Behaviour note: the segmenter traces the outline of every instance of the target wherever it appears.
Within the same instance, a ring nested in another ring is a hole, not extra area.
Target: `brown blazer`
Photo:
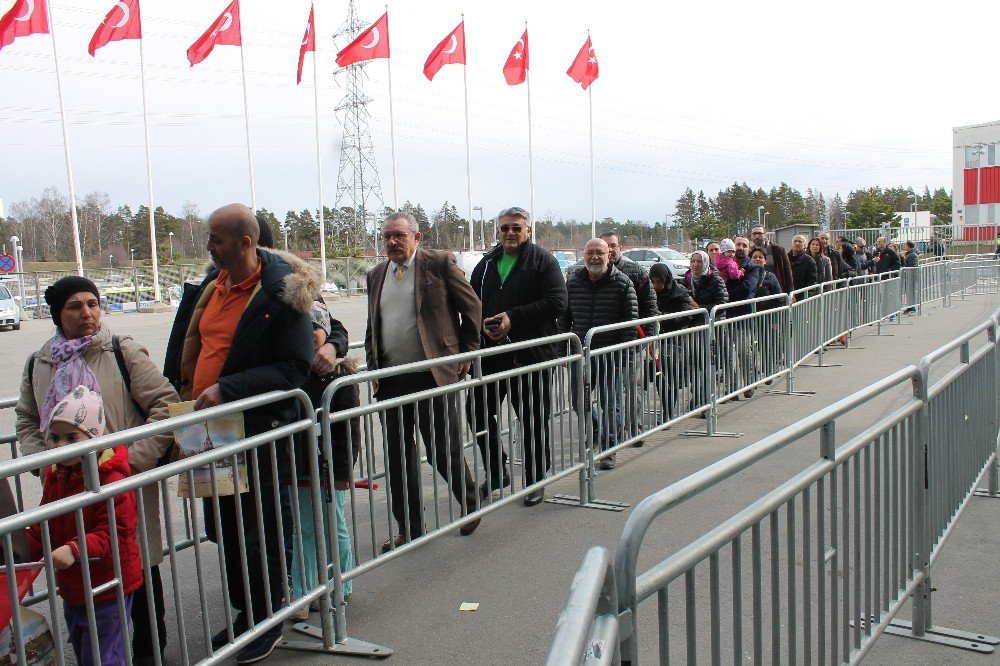
[[[458,267],[452,252],[437,250],[426,250],[418,246],[415,251],[414,275],[417,327],[423,349],[427,358],[432,359],[479,349],[482,317],[482,305],[477,295]],[[368,370],[379,369],[380,319],[379,305],[382,290],[391,261],[386,260],[367,272],[368,308],[368,321],[365,338],[365,348]],[[437,366],[431,370],[438,386],[459,382],[459,364]]]

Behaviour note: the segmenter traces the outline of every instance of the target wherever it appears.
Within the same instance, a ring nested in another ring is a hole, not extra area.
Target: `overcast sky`
[[[500,70],[527,19],[529,31],[537,213],[587,220],[590,216],[587,94],[564,74],[590,29],[601,72],[593,90],[598,217],[663,220],[686,185],[711,195],[735,181],[766,187],[785,181],[804,192],[809,186],[828,197],[870,185],[951,186],[951,127],[995,120],[1000,114],[1000,88],[990,84],[995,41],[974,26],[997,26],[1000,3],[961,1],[729,2],[459,2],[439,0],[390,4],[393,95],[397,137],[399,196],[435,209],[447,199],[467,216],[462,67],[446,65],[431,83],[421,73],[426,55],[465,15],[474,202],[490,215],[508,205],[528,205],[526,86],[507,86]],[[205,213],[230,201],[249,201],[239,48],[223,45],[192,69],[184,51],[228,5],[228,0],[142,0],[156,203],[177,214],[188,199]],[[146,187],[138,42],[111,43],[91,58],[85,48],[113,0],[53,0],[52,14],[59,51],[77,194],[106,190],[116,205],[146,203]],[[312,57],[308,55],[302,85],[294,85],[298,50],[309,9],[309,0],[243,0],[241,8],[253,135],[258,206],[280,212],[317,206]],[[0,196],[7,206],[52,185],[67,190],[51,42],[47,36],[20,38],[0,53]],[[316,0],[325,204],[334,205],[342,128],[333,110],[343,95],[331,36],[346,18],[346,1]],[[392,205],[386,60],[367,65],[372,130],[385,200]],[[384,11],[381,3],[358,1],[361,19],[373,22]],[[14,3],[0,0],[0,14]]]

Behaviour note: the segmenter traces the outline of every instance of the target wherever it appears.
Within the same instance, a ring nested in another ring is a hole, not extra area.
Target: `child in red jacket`
[[[105,501],[86,506],[82,511],[85,532],[82,541],[78,535],[75,511],[48,520],[51,553],[60,595],[64,601],[64,613],[70,641],[80,665],[94,664],[85,600],[95,588],[115,578],[108,507]],[[101,436],[104,432],[104,408],[100,394],[80,385],[54,407],[46,435],[50,449]],[[142,566],[136,539],[137,515],[134,494],[128,491],[114,498],[114,514],[125,604],[125,618],[130,617],[133,592],[142,585]],[[99,645],[100,664],[126,664],[125,644],[128,628],[120,625],[116,590],[112,588],[94,597],[95,626]],[[41,504],[46,504],[84,492],[81,458],[77,457],[52,466],[45,474]],[[102,451],[97,458],[101,486],[130,476],[126,447],[119,447]],[[41,526],[28,527],[27,534],[33,557],[41,559],[43,552]],[[90,588],[85,587],[82,566],[89,566]]]

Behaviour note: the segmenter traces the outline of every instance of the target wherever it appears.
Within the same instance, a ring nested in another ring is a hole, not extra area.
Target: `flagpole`
[[[77,265],[77,271],[80,276],[84,275],[76,202],[75,189],[72,171],[72,165],[67,122],[62,90],[56,43],[54,32],[54,23],[49,0],[45,0],[49,24],[49,30],[52,43],[54,62],[54,67],[57,83],[57,89],[61,123],[64,142],[64,152],[67,174],[70,202],[70,210],[75,257]]]
[[[148,116],[147,89],[145,76],[143,39],[139,38],[141,85],[143,110],[148,198],[149,226],[151,249],[152,271],[152,277],[154,293],[154,301],[159,302],[161,298],[159,279],[154,203],[151,157],[151,147]]]
[[[391,158],[394,200],[394,211],[399,211],[399,205],[397,169],[396,142],[393,108],[392,86],[391,65],[391,56],[387,58],[388,82],[389,114],[390,124],[391,152]],[[385,8],[387,14],[388,8],[386,3]]]
[[[472,187],[471,158],[469,122],[469,112],[467,82],[467,75],[468,65],[467,62],[463,64],[463,80],[465,123],[466,155],[467,169],[467,187],[468,207],[469,215],[468,219],[469,237],[469,251],[474,250],[474,233]],[[462,13],[462,19],[463,35],[464,33],[464,13]],[[465,51],[465,43],[463,37],[463,51]]]
[[[248,94],[245,64],[244,49],[241,33],[240,46],[240,53],[245,112],[245,120],[247,140],[248,163],[251,200],[251,205],[252,211],[256,214],[257,209],[255,187],[253,165],[253,158],[251,134],[251,124],[248,100]],[[242,32],[242,25],[240,29]]]
[[[593,130],[592,88],[588,85],[589,128],[590,158],[591,201],[592,207],[592,222],[591,227],[592,233],[592,237],[596,237],[596,200],[595,177]]]
[[[535,226],[534,233],[534,241],[538,243],[538,231],[535,219],[535,197],[533,167],[533,151],[532,132],[531,109],[530,80],[530,67],[526,65],[525,69],[527,97],[528,133],[529,180],[529,211],[532,222]],[[525,20],[525,31],[527,34],[527,23]]]
[[[314,44],[314,89],[316,137],[317,179],[319,203],[320,254],[322,282],[323,288],[327,283],[327,262],[325,242],[325,221],[324,216],[323,193],[322,159],[319,94],[318,75],[318,41],[315,36],[315,31],[313,27],[314,31],[312,37]]]

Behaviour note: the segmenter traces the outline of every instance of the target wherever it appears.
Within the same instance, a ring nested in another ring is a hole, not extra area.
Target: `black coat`
[[[793,252],[789,252],[789,259],[791,264],[793,276],[794,286],[796,290],[801,289],[815,285],[818,281],[818,272],[815,260],[807,252],[802,252],[797,255]]]
[[[658,316],[657,298],[651,284],[649,274],[645,268],[627,257],[621,256],[613,265],[630,279],[636,292],[638,308],[639,319]],[[649,336],[654,332],[652,324],[643,325],[644,332]]]
[[[843,279],[854,276],[850,274],[850,268],[840,253],[832,245],[823,252],[831,260],[832,275],[834,280]]]
[[[898,254],[888,246],[884,246],[881,250],[877,250],[873,259],[874,265],[874,272],[878,273],[882,273],[899,270],[902,266],[900,258]]]
[[[351,470],[356,462],[360,451],[361,441],[360,416],[331,423],[331,432],[334,478],[338,481],[349,481],[351,477]],[[304,388],[316,407],[320,408],[322,395],[329,384],[339,378],[356,374],[354,363],[349,359],[341,359],[332,371],[322,376],[311,373]],[[331,414],[360,406],[360,388],[358,384],[348,384],[335,391],[331,400]],[[308,462],[305,457],[306,445],[298,437],[296,453],[297,475],[299,479],[310,479]],[[323,454],[322,441],[318,441],[319,453]]]
[[[303,387],[314,356],[312,327],[308,314],[314,295],[309,287],[296,278],[295,269],[282,258],[259,247],[257,251],[262,264],[260,286],[247,305],[235,329],[230,350],[219,376],[218,383],[225,403],[275,390],[289,390]],[[186,376],[182,365],[185,342],[197,338],[197,330],[189,331],[191,320],[204,292],[218,278],[219,270],[211,270],[200,286],[186,285],[168,341],[163,373],[182,396],[190,395],[192,376]],[[285,400],[251,410],[244,414],[244,429],[247,436],[259,434],[299,419],[301,415],[298,400]]]
[[[665,288],[657,294],[657,307],[660,314],[671,314],[690,311],[697,309],[688,290],[680,281],[670,279],[665,281]],[[660,326],[661,332],[671,332],[683,329],[698,324],[701,317],[695,315],[680,317],[662,322]]]
[[[567,308],[567,287],[557,260],[551,253],[531,242],[521,244],[517,261],[502,286],[495,261],[503,252],[502,245],[497,244],[477,265],[472,272],[471,284],[482,302],[482,315],[485,319],[505,311],[512,324],[508,339],[513,342],[540,338],[557,334],[557,321]],[[512,361],[526,365],[555,358],[557,352],[551,344],[527,348],[514,353]],[[482,347],[486,348],[497,344],[483,334]],[[501,362],[503,357],[496,357],[491,363]]]
[[[729,301],[729,295],[725,284],[719,275],[710,269],[709,273],[700,278],[697,285],[694,285],[690,268],[684,276],[684,285],[690,288],[692,296],[698,307],[711,311],[714,306],[724,304]]]
[[[785,293],[779,284],[776,275],[767,271],[763,271],[762,275],[762,279],[754,297],[759,298],[781,294]],[[782,306],[782,301],[776,299],[758,305],[756,309],[760,310],[776,308]]]
[[[560,331],[575,333],[584,343],[588,331],[595,327],[638,319],[638,306],[634,287],[628,277],[610,264],[607,271],[598,281],[590,280],[586,266],[572,272],[567,283],[568,306],[559,323]],[[620,329],[599,334],[594,337],[591,348],[596,349],[636,339],[638,335],[637,326],[626,326]]]
[[[904,253],[904,266],[913,268],[918,267],[919,263],[918,255],[915,250],[909,250]]]

